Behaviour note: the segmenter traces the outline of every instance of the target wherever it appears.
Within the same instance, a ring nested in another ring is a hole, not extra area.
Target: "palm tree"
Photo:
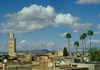
[[[74,42],[74,46],[76,46],[76,55],[78,52],[77,47],[79,47],[79,43],[80,42],[76,41]]]
[[[71,38],[71,34],[69,33],[67,33],[66,36],[67,39],[68,37],[68,41],[69,53],[69,58],[70,56],[70,43],[69,38]]]
[[[85,54],[86,52],[86,40],[87,34],[85,33],[83,33],[84,38],[85,50]]]
[[[91,35],[93,35],[93,31],[91,30],[89,30],[87,34],[90,36],[90,50],[91,48]]]
[[[83,42],[84,36],[82,34],[80,37],[80,40],[82,40],[82,44],[83,52],[82,51],[84,57],[84,49]]]

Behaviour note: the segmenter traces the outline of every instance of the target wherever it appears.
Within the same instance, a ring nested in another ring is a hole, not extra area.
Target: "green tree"
[[[85,33],[83,33],[84,38],[85,50],[85,54],[86,52],[86,40],[87,34]]]
[[[63,52],[63,56],[68,56],[67,50],[65,46],[64,48]]]
[[[76,46],[76,55],[78,52],[77,47],[79,47],[79,43],[80,42],[76,41],[74,42],[74,46]]]
[[[93,31],[91,30],[89,30],[87,34],[90,36],[90,50],[91,48],[91,35],[93,35]]]
[[[71,34],[69,33],[67,33],[66,36],[67,39],[68,37],[68,42],[69,52],[70,54],[70,42],[69,38],[71,38]],[[70,55],[69,56],[70,58]]]
[[[90,52],[90,61],[100,61],[100,49],[98,49],[94,47],[94,48],[89,49],[88,52],[89,54]]]
[[[84,57],[84,49],[83,42],[84,36],[82,35],[80,35],[80,40],[82,40],[82,51]]]
[[[56,52],[52,52],[53,56],[55,53]]]

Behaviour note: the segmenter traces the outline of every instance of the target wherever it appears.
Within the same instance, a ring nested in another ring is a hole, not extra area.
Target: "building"
[[[71,56],[74,54],[71,53],[67,53]]]
[[[63,56],[63,51],[58,51],[58,56]]]
[[[12,33],[11,32],[10,37],[8,40],[8,44],[9,48],[8,47],[9,50],[9,54],[8,52],[9,56],[17,56],[16,49],[16,39],[14,38],[14,34]]]
[[[51,58],[50,60],[48,55],[40,55],[40,62],[50,62]]]

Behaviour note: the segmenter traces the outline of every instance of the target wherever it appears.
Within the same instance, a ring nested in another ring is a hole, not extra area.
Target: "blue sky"
[[[13,32],[15,36],[16,40],[16,49],[19,50],[25,50],[42,49],[46,49],[51,50],[62,51],[64,47],[67,47],[68,50],[68,41],[65,36],[67,32],[68,33],[71,33],[72,37],[70,40],[71,48],[71,52],[75,52],[75,47],[73,44],[74,41],[79,41],[80,43],[80,45],[78,49],[80,51],[82,51],[82,45],[79,37],[80,37],[81,34],[85,32],[87,33],[88,30],[93,30],[94,34],[92,38],[92,47],[96,47],[99,48],[100,44],[100,36],[99,38],[100,32],[100,0],[58,0],[60,1],[56,0],[0,0],[0,47],[1,45],[0,51],[8,51],[8,39],[10,36],[10,32]],[[86,39],[86,43],[88,49],[89,46],[89,36]]]

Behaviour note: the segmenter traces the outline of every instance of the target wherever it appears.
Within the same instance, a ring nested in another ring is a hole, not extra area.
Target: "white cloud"
[[[23,40],[19,43],[25,43],[26,41],[27,40]]]
[[[73,34],[74,32],[77,36],[80,31],[76,30],[73,30]]]
[[[12,17],[12,14],[6,14],[8,15],[4,15],[4,17]]]
[[[77,30],[73,30],[73,34],[74,33],[80,32]]]
[[[100,34],[100,32],[98,31],[96,32],[93,33],[95,34]]]
[[[51,41],[38,41],[40,42],[30,41],[23,40],[17,44],[16,49],[17,50],[28,50],[41,49],[55,50],[58,51],[63,51],[64,47],[67,47],[67,51],[69,52],[68,43],[68,41],[64,43],[63,43],[60,45],[58,45]],[[8,52],[8,42],[3,42],[1,43],[0,44],[1,48],[0,51],[3,52]],[[100,45],[100,40],[91,40],[91,47],[98,47],[99,49]],[[70,52],[76,52],[75,48],[76,50],[76,46],[74,46],[74,41],[70,41]],[[82,41],[79,41],[79,45],[78,50],[80,53],[82,50]],[[90,40],[87,40],[86,43],[86,48],[90,48]]]
[[[100,24],[98,24],[97,29],[100,29]]]
[[[39,41],[41,42],[30,41],[22,40],[21,42],[17,44],[17,50],[21,49],[26,50],[27,48],[27,50],[40,49],[46,49],[59,50],[59,46],[54,43],[55,42],[49,41]]]
[[[70,28],[75,29],[92,29],[94,25],[93,23],[86,23],[82,24],[78,23],[74,23],[73,25],[70,25]]]
[[[0,44],[0,48],[1,46],[0,51],[1,52],[8,52],[8,42],[3,42],[1,43]]]
[[[46,29],[52,26],[54,22],[53,21],[57,14],[56,13],[53,7],[49,6],[45,7],[39,6],[35,4],[36,5],[32,5],[29,7],[25,7],[20,11],[17,13],[4,15],[4,17],[9,17],[9,20],[8,18],[7,23],[4,23],[4,21],[1,25],[2,28],[6,28],[7,30],[7,27],[9,31],[9,28],[13,28],[14,32],[13,30],[13,33],[18,33],[16,34],[23,33],[33,33],[31,32],[36,31]],[[9,32],[10,31],[6,32],[9,33]]]
[[[5,18],[8,17],[7,19],[9,19],[5,22],[6,21],[2,22],[1,27],[3,29],[0,29],[0,34],[7,34],[11,32],[18,34],[25,33],[33,33],[35,31],[43,30],[48,28],[53,27],[51,26],[57,27],[61,26],[66,25],[70,26],[70,28],[77,29],[83,29],[92,28],[93,26],[94,25],[89,23],[87,24],[88,23],[82,24],[78,23],[81,19],[79,17],[75,17],[70,14],[71,13],[65,14],[61,14],[63,13],[58,14],[56,13],[54,8],[48,5],[47,7],[39,6],[35,4],[28,7],[25,7],[20,11],[16,13],[12,14],[8,14],[4,15]]]
[[[75,2],[77,3],[75,4],[89,4],[87,5],[92,4],[100,4],[100,0],[79,0]]]
[[[96,43],[100,43],[100,40],[91,40],[91,42]],[[90,41],[90,40],[89,39],[89,41]]]
[[[100,14],[98,15],[99,17],[100,19]]]
[[[23,38],[23,36],[15,36],[15,38]]]
[[[67,32],[64,33],[59,36],[63,37],[66,37]]]
[[[100,40],[91,40],[91,46],[94,47],[100,47]],[[89,41],[88,39],[87,43],[90,47],[89,43],[90,45],[90,39]]]
[[[55,18],[56,14],[54,8],[48,5],[47,8],[40,6],[39,6],[35,4],[36,5],[32,5],[29,7],[25,7],[19,12],[17,14],[19,20],[23,20],[27,21],[25,20],[30,21],[31,20],[32,21],[38,19],[36,20],[41,19],[43,20],[44,18],[45,20],[47,19],[51,19]],[[24,18],[23,19],[23,17],[24,17]]]
[[[55,21],[55,25],[53,26],[58,27],[62,25],[70,25],[76,22],[80,21],[80,18],[76,17],[73,17],[70,13],[66,14],[61,14],[61,13],[57,15],[54,21]]]

